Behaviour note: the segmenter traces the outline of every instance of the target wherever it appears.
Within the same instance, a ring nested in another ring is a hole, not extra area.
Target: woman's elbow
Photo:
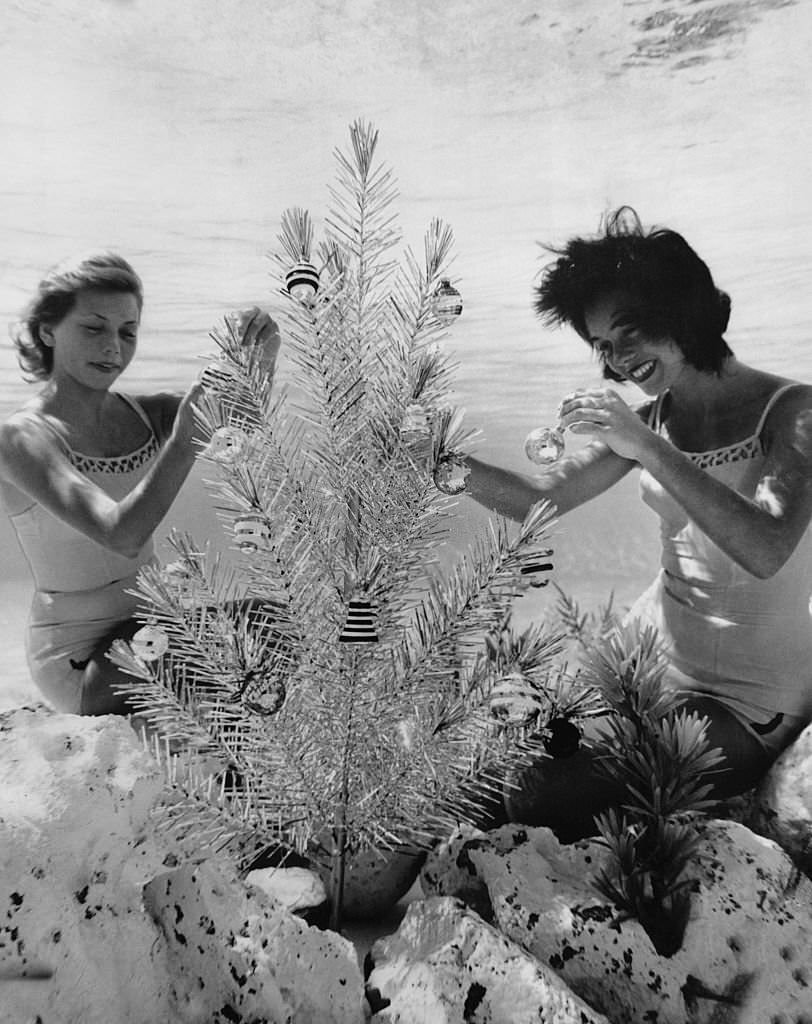
[[[100,543],[108,550],[123,557],[132,559],[137,557],[148,539],[135,536],[129,531],[118,530],[114,529],[100,539]]]
[[[786,565],[797,546],[797,542],[791,544],[785,542],[769,548],[750,560],[744,567],[752,575],[760,580],[768,580],[775,576]]]

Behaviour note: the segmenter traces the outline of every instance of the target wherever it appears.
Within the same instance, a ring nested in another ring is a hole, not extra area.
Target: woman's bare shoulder
[[[12,453],[16,451],[25,452],[32,449],[38,449],[42,446],[64,450],[65,427],[59,420],[48,414],[43,405],[38,399],[34,399],[10,415],[0,426],[0,452]]]
[[[139,404],[149,418],[154,430],[160,441],[165,441],[171,433],[175,417],[182,398],[181,394],[170,392],[160,392],[144,395],[136,395],[132,397]]]
[[[765,446],[769,449],[775,441],[783,440],[793,448],[803,450],[807,458],[812,458],[812,385],[790,380],[783,380],[775,390],[763,422],[762,435]]]
[[[770,409],[770,418],[779,421],[785,417],[794,417],[798,412],[812,408],[812,385],[802,382],[789,379],[778,379]]]

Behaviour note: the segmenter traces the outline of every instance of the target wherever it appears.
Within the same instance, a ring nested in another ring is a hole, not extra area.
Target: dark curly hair
[[[605,217],[602,233],[592,238],[574,237],[562,248],[547,248],[558,257],[544,268],[535,293],[534,309],[546,325],[570,324],[580,336],[589,342],[584,311],[604,294],[617,291],[628,295],[634,303],[637,328],[651,336],[673,339],[688,363],[698,370],[719,373],[726,358],[732,353],[723,336],[728,324],[731,307],[730,297],[716,287],[708,267],[680,234],[660,227],[645,231],[635,210],[624,205]],[[624,380],[604,362],[603,377],[617,381]]]
[[[12,329],[12,339],[17,350],[18,362],[28,380],[45,380],[50,376],[53,366],[53,349],[42,342],[40,331],[42,326],[56,326],[73,309],[78,292],[89,289],[132,294],[136,298],[140,312],[143,305],[143,288],[141,280],[132,267],[123,257],[111,252],[99,252],[62,262],[51,269],[39,283],[37,290],[18,323]]]

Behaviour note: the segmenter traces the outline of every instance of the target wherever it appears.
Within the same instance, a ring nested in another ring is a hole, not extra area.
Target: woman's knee
[[[723,760],[707,779],[713,786],[713,795],[719,797],[729,797],[743,792],[755,786],[769,768],[773,758],[758,736],[728,708],[711,698],[695,697],[687,700],[682,707],[707,719],[705,738],[709,748],[719,748],[724,756]]]

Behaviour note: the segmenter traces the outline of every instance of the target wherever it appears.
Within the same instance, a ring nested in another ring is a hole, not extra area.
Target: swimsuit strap
[[[765,406],[753,436],[759,438],[765,425],[768,415],[779,398],[785,393],[792,388],[798,386],[795,382],[783,385],[774,391],[767,402]]]

